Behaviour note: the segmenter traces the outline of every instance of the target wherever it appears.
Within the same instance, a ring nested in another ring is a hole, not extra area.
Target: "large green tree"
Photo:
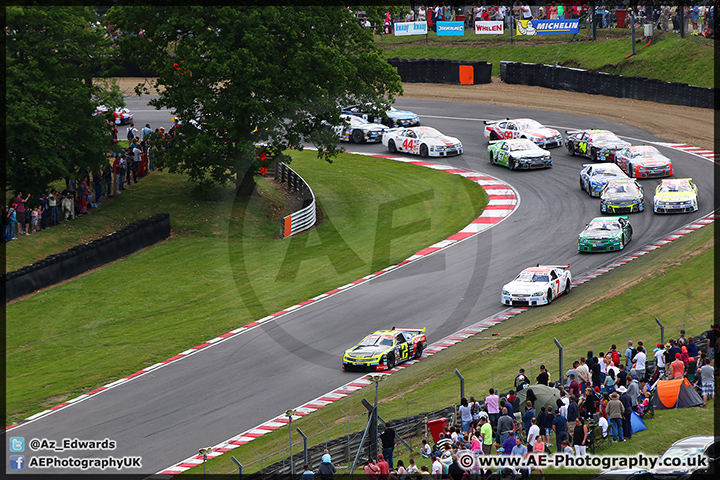
[[[112,131],[105,123],[105,118],[92,116],[96,105],[103,103],[113,106],[122,105],[122,98],[117,87],[110,84],[93,82],[93,73],[99,73],[109,62],[109,43],[93,9],[82,7],[32,7],[10,6],[6,8],[6,163],[4,187],[9,190],[17,190],[38,194],[46,190],[50,183],[64,177],[92,171],[102,165],[112,141]]]
[[[181,123],[179,132],[161,153],[158,164],[172,171],[186,172],[192,180],[200,182],[234,182],[241,186],[241,192],[248,193],[252,187],[252,175],[257,167],[257,144],[263,143],[271,155],[282,158],[285,148],[300,148],[303,142],[311,141],[318,147],[320,157],[329,160],[340,151],[324,121],[336,124],[339,115],[338,106],[347,102],[367,102],[379,105],[384,98],[392,100],[402,89],[398,74],[381,56],[374,44],[371,30],[363,28],[350,10],[343,6],[212,6],[155,7],[157,6],[114,6],[108,13],[108,21],[117,28],[121,56],[158,75],[151,85],[160,91],[159,97],[150,102],[154,107],[173,109]],[[145,85],[137,88],[138,94],[148,90]]]

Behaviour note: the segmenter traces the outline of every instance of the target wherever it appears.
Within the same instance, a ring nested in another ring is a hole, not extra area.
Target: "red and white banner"
[[[504,33],[504,23],[501,21],[475,21],[475,34],[493,34],[500,35]]]

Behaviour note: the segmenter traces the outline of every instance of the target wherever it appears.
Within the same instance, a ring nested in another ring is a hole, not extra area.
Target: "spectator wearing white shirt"
[[[531,425],[528,431],[527,438],[527,442],[531,449],[534,444],[536,439],[540,436],[540,429],[537,424],[537,420],[534,416],[531,420]]]
[[[633,360],[635,367],[634,369],[635,373],[635,377],[642,381],[645,377],[646,365],[646,356],[644,347],[638,346],[638,353],[634,356]]]

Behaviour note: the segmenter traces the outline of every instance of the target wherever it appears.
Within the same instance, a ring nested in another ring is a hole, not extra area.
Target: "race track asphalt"
[[[700,211],[694,214],[662,216],[651,213],[653,190],[660,180],[643,180],[648,211],[630,216],[635,235],[624,252],[592,255],[577,253],[577,234],[591,218],[599,216],[599,201],[579,190],[579,167],[590,160],[571,156],[562,148],[552,150],[554,167],[546,170],[512,172],[503,167],[489,165],[482,119],[529,117],[558,128],[606,128],[637,143],[659,140],[641,129],[611,121],[566,113],[400,98],[396,107],[418,112],[423,123],[461,139],[465,154],[436,161],[487,173],[510,183],[520,195],[520,206],[510,218],[491,229],[440,252],[291,313],[69,407],[12,429],[9,435],[31,438],[114,439],[118,445],[113,452],[61,452],[54,455],[81,458],[133,455],[142,456],[142,470],[123,470],[127,473],[154,474],[208,446],[216,444],[344,384],[359,375],[341,371],[342,351],[373,330],[396,326],[426,326],[430,343],[504,309],[498,300],[501,287],[525,267],[539,263],[568,264],[576,278],[660,238],[713,210],[715,165],[710,161],[664,147],[659,149],[674,161],[675,177],[692,177],[700,188]],[[133,97],[127,102],[134,114],[137,129],[147,123],[169,127],[169,113],[143,108],[144,102]],[[347,145],[349,151],[388,154],[381,144]],[[63,469],[51,469],[36,473],[71,473]],[[119,127],[119,138],[124,138],[125,128]]]

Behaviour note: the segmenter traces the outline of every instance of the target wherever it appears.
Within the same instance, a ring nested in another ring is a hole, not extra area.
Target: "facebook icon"
[[[24,455],[11,455],[9,461],[10,459],[10,469],[13,470],[23,470],[24,468]]]

